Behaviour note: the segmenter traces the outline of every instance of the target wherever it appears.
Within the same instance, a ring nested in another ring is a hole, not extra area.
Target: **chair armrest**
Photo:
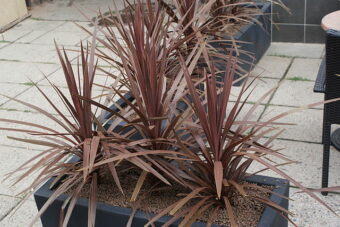
[[[324,58],[321,63],[317,77],[315,83],[314,88],[314,92],[317,93],[325,93],[325,87],[326,69],[326,65],[325,58]]]

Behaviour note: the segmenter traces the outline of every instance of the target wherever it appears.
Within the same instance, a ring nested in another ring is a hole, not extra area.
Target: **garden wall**
[[[27,11],[26,7],[25,0],[0,0],[0,32],[3,30],[7,29],[8,27],[9,26],[27,15]]]
[[[290,14],[279,6],[273,6],[273,15],[272,42],[291,42],[314,43],[324,43],[324,32],[320,26],[321,20],[323,16],[329,13],[340,9],[340,0],[281,0],[285,5],[290,8],[292,14]]]

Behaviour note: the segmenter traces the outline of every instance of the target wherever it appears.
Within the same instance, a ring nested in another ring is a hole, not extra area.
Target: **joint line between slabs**
[[[5,147],[16,149],[21,149],[31,151],[39,151],[37,152],[41,151],[40,152],[45,150],[47,149],[34,148],[34,149],[27,147],[29,146],[24,147],[26,146],[18,146],[6,144],[0,144],[0,146]]]
[[[280,87],[279,85],[273,92],[270,97],[268,101],[265,105],[264,109],[258,118],[257,121],[260,121],[268,107],[269,107],[272,100],[277,91]],[[281,78],[278,83],[279,84],[285,79],[295,59],[295,57],[293,57],[290,62],[282,77]]]
[[[33,31],[32,31],[30,32],[29,32],[19,37],[13,41],[9,41],[7,44],[0,48],[1,49],[5,48],[5,47],[9,46],[17,41],[22,38],[26,36],[27,35],[31,34]],[[5,31],[5,32],[10,30],[11,28]],[[1,34],[2,36],[4,35],[2,34]]]
[[[39,82],[40,82],[47,78],[57,71],[61,69],[61,66],[58,67],[50,73],[45,76],[47,77],[42,77],[41,79],[36,82],[36,85],[40,87]],[[13,97],[10,98],[17,98],[17,97],[30,89],[33,89],[34,86],[30,86],[32,87],[29,87]],[[6,104],[11,101],[14,101],[11,99],[8,100],[3,103],[0,103],[0,107],[2,107]],[[71,62],[77,59],[80,56],[77,56],[72,59],[71,58]]]
[[[328,194],[335,195],[340,195],[340,192],[334,191],[329,191]],[[294,185],[291,185],[290,183],[289,187],[292,188],[296,189],[300,189],[300,188]],[[307,187],[306,188],[311,190],[312,189],[314,188]],[[319,193],[321,192],[317,192],[315,193]],[[327,197],[326,195],[325,197]]]
[[[322,143],[320,142],[314,141],[298,140],[291,139],[287,138],[277,138],[277,140],[288,141],[292,142],[305,143],[309,144],[322,145]]]
[[[8,210],[9,211],[5,213],[1,219],[0,217],[0,222],[4,220],[8,215],[18,207],[22,201],[22,199],[17,202],[15,204],[12,208]],[[14,196],[13,198],[15,198]]]
[[[26,44],[31,45],[29,44],[35,45],[31,43],[35,42],[34,41],[44,36],[49,33],[54,31],[58,28],[65,24],[67,22],[63,22],[65,23],[62,23],[56,27],[52,29],[48,30],[39,36],[35,38]],[[30,35],[33,31],[34,33],[34,30],[29,33]]]
[[[30,42],[28,43],[24,43],[30,45],[32,42],[40,38],[50,32],[52,32],[58,28],[59,27],[65,24],[66,22],[67,21],[63,21],[65,22],[52,29],[45,32],[41,35],[34,39]],[[15,42],[20,40],[19,39],[23,38],[28,35],[29,35],[33,32],[35,31],[34,30],[30,31],[30,32],[26,34],[21,36],[13,41],[8,42],[8,44],[3,46],[4,47],[0,47],[0,49],[2,49],[6,47],[11,45],[12,44],[17,43]],[[9,28],[7,31],[10,30]]]

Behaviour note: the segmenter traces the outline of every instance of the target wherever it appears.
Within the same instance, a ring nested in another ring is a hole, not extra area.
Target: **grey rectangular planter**
[[[261,59],[269,47],[271,43],[272,24],[270,16],[272,11],[271,10],[271,3],[258,3],[257,7],[261,9],[261,15],[257,15],[254,20],[259,22],[260,24],[254,22],[246,25],[241,28],[233,37],[225,36],[224,39],[228,40],[232,39],[240,42],[238,43],[241,47],[239,49],[248,53],[252,53],[255,59],[246,54],[241,54],[237,57],[241,62],[245,62],[241,66],[243,70],[248,71],[252,68],[253,59],[255,64]],[[213,47],[217,48],[229,46],[233,43],[230,41],[213,42],[212,45]],[[215,65],[218,69],[223,70],[224,65],[219,64],[221,63],[216,63]],[[224,50],[220,50],[219,53],[226,54]],[[235,84],[236,86],[240,86],[242,82]],[[253,5],[248,7],[254,7]]]
[[[132,211],[130,208],[119,207],[97,202],[96,227],[125,227]],[[289,196],[289,182],[285,180],[281,179],[263,176],[252,176],[247,179],[247,181],[261,185],[269,185],[274,186],[273,191],[287,197]],[[59,220],[61,207],[67,196],[64,194],[57,199],[46,211],[42,216],[41,219],[43,227],[59,227]],[[84,198],[79,198],[69,221],[68,227],[83,227],[87,225],[88,200]],[[259,221],[258,227],[284,227],[288,226],[288,220],[271,208],[266,207]],[[44,204],[53,193],[49,188],[49,186],[53,179],[51,179],[41,187],[34,195],[34,196],[38,209],[41,209]],[[143,227],[148,221],[147,217],[143,211],[137,211],[134,217],[132,225],[134,227]],[[270,200],[288,210],[288,200],[282,198],[276,195],[272,194]],[[159,227],[172,217],[169,216],[164,216],[154,224]],[[205,227],[207,223],[196,222],[191,226],[196,227]],[[178,225],[179,221],[170,226],[174,227]],[[213,225],[213,227],[222,227],[217,225]]]

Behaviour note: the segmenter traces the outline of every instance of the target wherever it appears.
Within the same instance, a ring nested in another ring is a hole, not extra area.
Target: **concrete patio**
[[[66,86],[61,69],[59,65],[54,45],[54,41],[68,49],[76,49],[81,40],[86,40],[90,37],[71,21],[77,21],[81,25],[89,27],[84,18],[75,7],[68,6],[68,1],[63,0],[53,3],[46,2],[39,6],[33,8],[31,17],[0,35],[0,93],[12,97],[38,105],[48,110],[48,104],[32,85],[36,83],[52,96],[54,94],[45,76],[60,87]],[[255,69],[254,74],[261,74],[262,80],[257,82],[258,88],[249,101],[249,105],[271,88],[278,86],[274,93],[262,103],[258,113],[258,118],[265,119],[279,113],[304,105],[322,101],[324,95],[313,93],[314,83],[324,51],[324,45],[312,44],[272,43],[271,47]],[[287,148],[282,152],[300,163],[281,168],[306,186],[316,188],[320,187],[321,181],[321,171],[322,149],[321,139],[323,110],[321,106],[310,109],[290,115],[281,121],[296,124],[287,126],[287,130],[275,141],[275,146]],[[37,212],[33,198],[29,198],[22,207],[18,207],[22,198],[15,195],[30,184],[28,180],[12,187],[9,186],[10,182],[0,182],[0,227],[26,227]],[[312,199],[305,195],[296,193],[297,189],[292,186],[290,194],[291,198],[289,210],[297,214],[291,219],[301,226],[319,226],[340,227],[340,219]],[[4,179],[4,175],[37,153],[42,147],[32,145],[28,146],[20,142],[8,140],[5,136],[17,134],[0,131],[0,180]],[[0,96],[0,118],[5,118],[43,123],[48,127],[57,127],[45,117],[5,97]],[[340,153],[332,147],[331,152],[330,186],[340,186]],[[105,11],[112,0],[100,1],[80,1],[79,6],[87,15],[94,16],[92,11],[100,8]],[[331,193],[326,197],[321,197],[339,213],[340,209],[340,194]],[[1,122],[0,127],[14,127]],[[73,52],[71,56],[75,59],[77,53]],[[42,226],[39,222],[33,226]],[[104,81],[100,76],[97,80]],[[98,93],[101,88],[95,88]]]

